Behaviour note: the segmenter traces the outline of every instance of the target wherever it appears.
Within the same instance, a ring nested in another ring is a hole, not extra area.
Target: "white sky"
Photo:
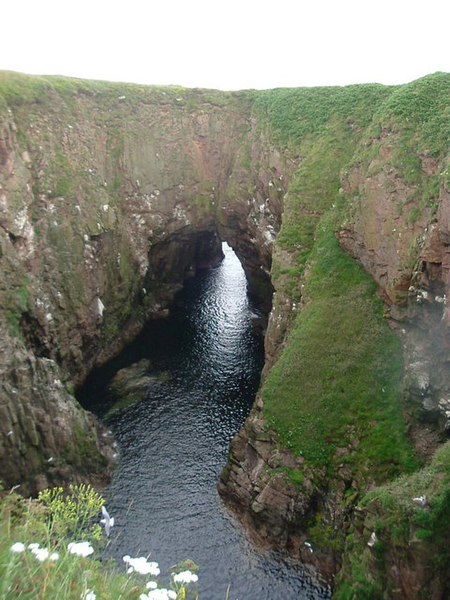
[[[450,0],[442,0],[258,0],[3,0],[0,12],[0,68],[36,74],[58,74],[85,78],[153,84],[166,84],[224,89],[267,88],[290,86],[341,85],[370,82],[403,83],[436,71],[450,71]]]

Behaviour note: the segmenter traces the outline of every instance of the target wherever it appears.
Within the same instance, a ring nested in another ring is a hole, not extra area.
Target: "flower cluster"
[[[184,570],[186,571],[183,571],[173,575],[174,582],[177,583],[184,584],[188,584],[192,582],[194,583],[198,581],[198,576],[194,573],[188,570]]]
[[[24,552],[26,547],[25,546],[22,542],[15,542],[11,547],[11,552],[16,553],[20,553]]]
[[[27,549],[41,562],[48,560],[54,562],[59,559],[59,554],[56,552],[51,553],[47,548],[42,548],[36,543],[30,543],[27,548],[22,542],[16,542],[10,547],[11,552],[16,553],[24,553]]]
[[[68,544],[69,553],[79,556],[86,557],[92,554],[94,550],[90,544],[91,543],[84,541],[86,542],[72,542]]]
[[[144,575],[158,576],[161,573],[157,562],[148,561],[148,557],[139,557],[133,558],[128,555],[124,555],[123,560],[127,566],[127,573],[135,572]],[[177,596],[177,592],[172,589],[162,588],[158,588],[157,581],[149,581],[146,585],[146,592],[140,595],[138,600],[176,600]],[[172,573],[172,577],[175,585],[175,588],[179,590],[184,588],[180,586],[198,581],[198,576],[190,570],[185,570],[177,573]]]
[[[23,566],[31,567],[32,575],[38,584],[45,575],[45,589],[49,584],[49,577],[56,577],[66,569],[72,571],[76,561],[73,556],[87,558],[94,554],[93,544],[101,540],[101,524],[104,528],[105,538],[109,537],[114,526],[114,519],[106,509],[103,499],[87,486],[71,487],[69,495],[65,493],[62,488],[57,488],[40,493],[40,501],[48,508],[45,512],[49,524],[48,539],[60,540],[57,544],[58,552],[34,542],[9,541],[10,558],[8,564],[8,576]],[[195,571],[197,567],[190,560],[179,564],[171,574],[172,582],[168,587],[159,587],[159,583],[155,580],[161,573],[158,562],[149,560],[149,555],[133,557],[127,555],[123,556],[126,570],[131,577],[123,579],[123,591],[132,589],[132,593],[139,596],[139,600],[170,600],[185,599],[188,593],[187,584],[194,584],[199,581]],[[84,573],[82,581],[75,579],[71,585],[71,596],[80,600],[96,600],[97,594],[95,588],[97,579],[94,568]],[[147,576],[136,588],[137,579],[134,574]],[[34,559],[44,564],[40,567],[33,565]],[[98,522],[98,514],[101,510],[100,524]],[[97,522],[93,524],[96,511]],[[22,566],[21,554],[25,560]],[[57,566],[50,563],[59,561]]]
[[[165,588],[156,588],[146,593],[144,593],[139,596],[139,600],[176,600],[177,596],[176,592],[169,590]]]
[[[161,573],[157,562],[147,561],[147,557],[142,557],[132,558],[128,555],[123,557],[123,561],[129,565],[126,573],[131,573],[134,571],[143,575],[148,575],[157,576]]]
[[[185,569],[172,573],[173,584],[172,589],[158,587],[157,581],[151,580],[146,583],[144,592],[140,593],[139,600],[175,600],[180,596],[186,598],[185,585],[198,582],[198,577],[196,573],[185,568],[191,564],[185,563],[179,567]],[[148,560],[149,556],[132,557],[126,554],[122,559],[126,565],[128,574],[135,573],[155,577],[160,576],[160,569],[157,562]],[[31,543],[27,545],[21,542],[14,542],[10,548],[10,552],[14,554],[29,552],[35,556],[40,562],[49,561],[57,561],[60,557],[58,552],[53,552],[37,543]],[[85,558],[94,553],[94,549],[89,541],[72,541],[67,546],[67,553]],[[96,600],[96,594],[94,590],[84,588],[79,600]],[[113,526],[114,522],[105,509],[102,513],[104,520],[105,530]]]

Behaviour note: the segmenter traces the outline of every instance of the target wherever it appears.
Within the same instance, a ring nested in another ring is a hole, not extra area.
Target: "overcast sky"
[[[436,71],[450,71],[450,0],[271,0],[71,0],[4,0],[1,7],[0,68],[36,74],[58,74],[85,78],[153,84],[166,84],[224,89],[267,88],[290,86],[339,85],[370,82],[403,83]]]

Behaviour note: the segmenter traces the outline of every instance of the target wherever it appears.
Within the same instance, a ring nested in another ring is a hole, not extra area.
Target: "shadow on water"
[[[120,448],[120,463],[106,493],[109,512],[117,519],[106,555],[120,560],[125,553],[134,556],[151,554],[152,559],[159,562],[162,574],[169,574],[172,566],[189,558],[200,566],[199,593],[202,600],[225,600],[230,585],[229,599],[260,600],[328,598],[330,593],[319,588],[300,570],[278,555],[258,554],[243,534],[240,526],[224,507],[216,491],[217,480],[226,462],[229,442],[242,425],[249,412],[256,393],[263,361],[263,341],[251,323],[259,316],[247,299],[245,277],[238,259],[228,246],[224,244],[225,258],[219,267],[200,274],[187,282],[172,311],[169,319],[150,323],[136,341],[105,369],[91,377],[80,398],[83,404],[101,416],[105,415],[112,402],[109,381],[117,370],[144,358],[150,361],[149,379],[140,402],[111,417],[108,421]]]

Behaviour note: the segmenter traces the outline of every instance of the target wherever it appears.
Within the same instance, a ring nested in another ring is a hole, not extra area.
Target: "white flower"
[[[372,532],[370,539],[367,543],[367,544],[369,547],[373,547],[378,540],[378,539],[375,532]]]
[[[146,585],[146,588],[149,589],[156,589],[157,587],[157,582],[153,581],[149,581]]]
[[[44,548],[34,548],[36,549],[32,549],[32,552],[37,559],[41,562],[46,561],[49,557],[49,553],[48,549]]]
[[[50,553],[49,560],[51,561],[55,561],[59,560],[59,553],[55,552],[51,554]]]
[[[94,591],[92,590],[87,590],[84,596],[83,595],[83,600],[96,600],[96,595]]]
[[[160,574],[160,570],[157,562],[148,562],[146,558],[144,557],[131,558],[131,557],[127,555],[122,558],[124,562],[129,565],[127,572],[128,573],[135,571],[141,574],[146,575],[158,576]]]
[[[94,550],[91,545],[87,542],[70,542],[68,546],[69,553],[84,557],[88,556],[94,552]]]
[[[413,498],[413,502],[414,502],[420,506],[421,508],[425,508],[427,505],[427,497],[424,495],[421,496]]]
[[[39,544],[37,543],[31,543],[28,545],[28,549],[29,549],[33,551],[35,549],[39,548]]]
[[[11,546],[10,551],[14,553],[20,553],[24,552],[25,548],[25,546],[24,544],[20,542],[16,542]]]
[[[187,584],[193,582],[197,582],[198,580],[198,576],[194,573],[188,570],[177,573],[173,576],[174,582],[177,583],[185,583]]]
[[[147,594],[141,594],[140,600],[176,600],[177,594],[173,590],[169,590],[165,588],[160,588],[152,590]]]

